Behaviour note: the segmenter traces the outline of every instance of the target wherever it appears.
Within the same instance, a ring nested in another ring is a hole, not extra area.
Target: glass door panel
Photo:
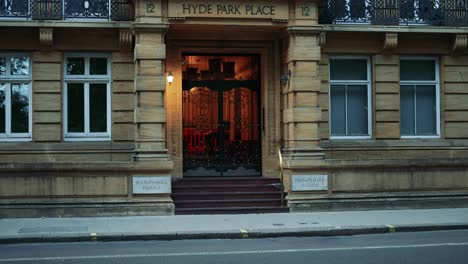
[[[184,57],[185,65],[183,73],[183,136],[184,176],[252,176],[261,174],[261,158],[259,108],[260,103],[258,73],[258,56],[207,56],[189,55]]]

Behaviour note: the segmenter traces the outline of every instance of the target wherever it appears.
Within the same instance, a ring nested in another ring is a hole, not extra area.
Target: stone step
[[[177,201],[198,200],[214,200],[237,199],[277,199],[280,195],[280,190],[276,191],[246,192],[241,191],[237,192],[200,192],[202,193],[177,192],[173,193],[172,196],[173,200]]]
[[[173,186],[172,189],[173,193],[214,193],[219,192],[223,193],[228,192],[270,192],[279,191],[280,189],[278,185],[266,184],[268,185],[252,185],[254,184],[248,185],[238,184],[236,185],[221,185],[199,186]]]
[[[174,203],[176,208],[215,208],[238,207],[268,207],[281,206],[280,198],[279,195],[277,199],[236,199],[214,200],[199,200],[179,201],[175,200]]]
[[[211,214],[249,214],[272,213],[288,213],[289,209],[287,207],[283,207],[275,206],[271,207],[265,206],[267,207],[235,207],[213,208],[176,208],[175,213],[178,215],[190,215]]]
[[[173,181],[172,190],[172,196],[176,210],[176,214],[208,214],[241,213],[257,213],[280,212],[288,212],[290,209],[281,207],[280,178],[249,177],[241,178],[207,178],[179,179]]]
[[[196,186],[205,186],[236,185],[260,185],[279,184],[281,179],[275,178],[263,178],[257,177],[259,178],[208,178],[186,179],[186,178],[178,180],[174,180],[172,185],[175,187]]]

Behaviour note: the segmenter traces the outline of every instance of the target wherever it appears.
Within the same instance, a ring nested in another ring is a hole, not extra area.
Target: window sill
[[[332,136],[331,135],[330,140],[346,140],[363,139],[370,139],[373,137],[369,136]]]
[[[111,138],[109,137],[65,137],[64,140],[66,142],[88,142],[105,141],[111,141]]]
[[[419,136],[415,135],[417,136],[400,136],[401,139],[439,139],[441,138],[440,135],[435,135]]]
[[[32,141],[32,138],[30,137],[0,137],[0,143],[7,142],[28,142]]]

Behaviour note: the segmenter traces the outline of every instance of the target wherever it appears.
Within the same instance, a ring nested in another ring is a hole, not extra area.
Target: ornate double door
[[[260,85],[258,77],[258,58],[254,56],[199,56],[193,55],[184,57],[188,62],[184,72],[183,89],[183,133],[184,177],[227,176],[261,176],[260,114]],[[243,71],[242,75],[237,71]]]

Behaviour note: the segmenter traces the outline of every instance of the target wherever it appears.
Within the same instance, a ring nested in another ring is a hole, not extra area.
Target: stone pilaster
[[[320,89],[319,61],[321,56],[319,43],[320,37],[320,30],[314,27],[300,26],[292,26],[288,28],[288,45],[285,58],[287,67],[288,82],[283,88],[284,105],[283,114],[284,133],[285,139],[283,152],[290,159],[310,159],[323,158],[324,154],[319,146],[319,123],[321,119],[321,110],[318,101]]]
[[[152,25],[151,28],[142,28],[134,27],[134,33],[136,38],[136,42],[134,51],[135,67],[135,89],[134,93],[135,101],[135,161],[160,161],[169,159],[168,151],[166,145],[166,134],[165,130],[166,122],[165,99],[166,80],[165,71],[166,47],[164,37],[167,27],[166,25]]]

